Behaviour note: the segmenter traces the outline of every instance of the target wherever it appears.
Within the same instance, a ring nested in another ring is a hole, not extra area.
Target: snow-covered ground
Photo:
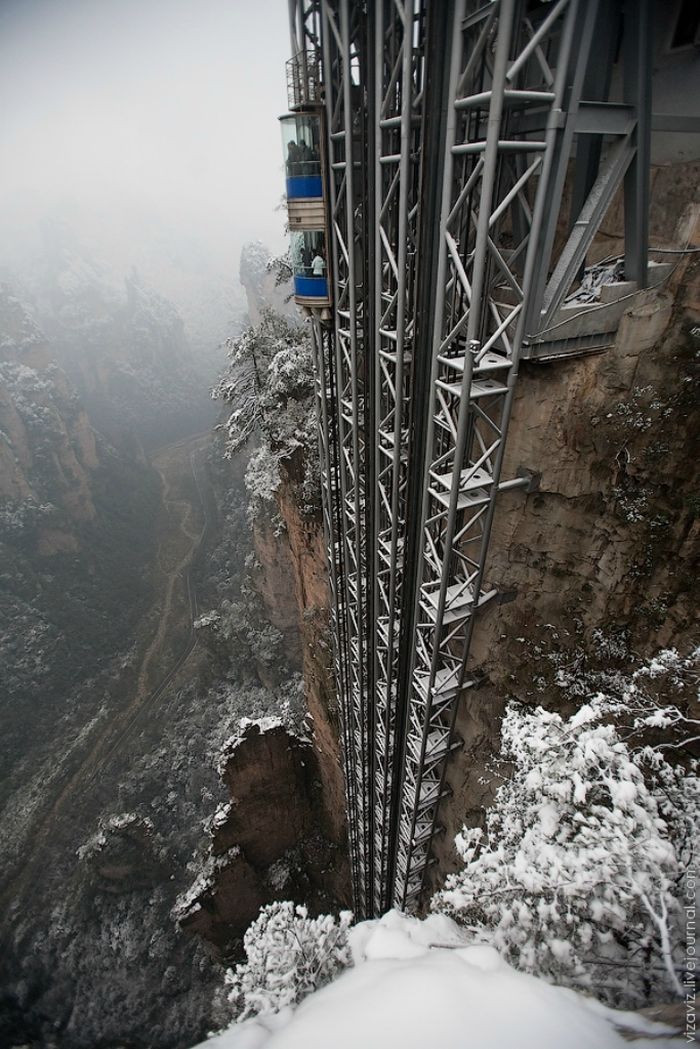
[[[237,1024],[203,1044],[208,1049],[355,1049],[599,1049],[667,1049],[685,1044],[685,1038],[639,1015],[614,1011],[573,991],[558,987],[513,969],[489,946],[467,946],[464,932],[446,915],[433,915],[422,921],[393,911],[378,921],[359,923],[350,934],[354,964],[329,985],[308,996],[296,1009],[289,1008]]]

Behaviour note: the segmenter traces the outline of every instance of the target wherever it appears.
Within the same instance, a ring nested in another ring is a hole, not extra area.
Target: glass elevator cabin
[[[309,308],[325,308],[331,305],[330,292],[326,199],[324,191],[322,117],[321,112],[300,112],[280,117],[285,160],[288,219],[290,235],[290,256],[293,275],[295,301],[301,306]]]

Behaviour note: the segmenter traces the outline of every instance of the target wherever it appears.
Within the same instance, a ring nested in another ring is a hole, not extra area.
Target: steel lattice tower
[[[648,0],[555,0],[546,4],[517,0],[290,0],[290,103],[295,111],[323,113],[327,228],[333,306],[330,317],[312,309],[326,540],[330,570],[336,676],[341,713],[353,889],[358,917],[416,905],[426,884],[450,754],[455,747],[454,722],[460,696],[469,686],[469,647],[479,609],[497,595],[488,582],[488,545],[500,491],[529,484],[529,477],[502,478],[504,449],[519,361],[592,352],[611,340],[596,317],[582,310],[574,331],[561,322],[559,311],[615,192],[624,184],[627,277],[643,289],[647,281],[650,109],[650,16]],[[617,44],[621,40],[624,73],[619,101],[607,100]],[[574,189],[567,237],[561,203],[567,178]]]

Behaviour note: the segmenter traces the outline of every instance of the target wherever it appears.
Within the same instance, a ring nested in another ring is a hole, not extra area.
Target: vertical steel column
[[[413,718],[413,682],[409,670],[408,683],[411,693],[407,704],[409,708],[409,722],[404,727],[404,735],[401,741],[401,783],[399,789],[399,807],[395,824],[392,828],[394,865],[391,874],[391,904],[402,907],[406,905],[409,874],[408,852],[411,845],[411,821],[408,808],[415,807],[418,800],[415,794],[411,796],[411,781],[414,770],[406,768],[407,760],[417,756],[409,754],[410,723]],[[454,98],[461,66],[462,44],[460,26],[465,10],[465,0],[457,0],[454,11],[448,92],[448,99]],[[454,141],[456,129],[456,115],[453,109],[448,116],[446,127],[446,147],[442,189],[442,210],[440,224],[443,229],[447,220],[452,172],[451,146]],[[414,525],[423,535],[427,514],[429,474],[426,457],[423,475],[423,503],[420,526],[417,521]],[[419,571],[413,605],[413,623],[419,622],[421,572]],[[441,247],[437,275],[437,286],[441,287],[445,278],[446,256]],[[431,448],[433,424],[432,415],[428,422],[427,448]],[[433,357],[430,384],[432,390],[435,379],[437,360]],[[413,666],[418,655],[413,648]]]
[[[371,746],[367,670],[372,658],[368,658],[367,573],[367,537],[365,531],[366,400],[364,386],[364,290],[358,269],[358,248],[365,236],[362,197],[355,194],[355,168],[361,168],[356,146],[361,140],[358,114],[353,110],[353,69],[357,74],[359,58],[357,39],[353,38],[362,24],[352,19],[348,0],[333,3],[323,0],[321,8],[330,177],[331,224],[334,247],[335,359],[338,393],[339,474],[344,575],[343,580],[347,633],[349,694],[347,701],[350,754],[346,757],[353,783],[351,853],[351,861],[357,884],[355,904],[358,914],[364,917],[371,894],[371,824],[369,771]]]
[[[634,280],[641,289],[647,287],[649,224],[651,106],[651,80],[650,73],[652,54],[651,29],[651,0],[627,0],[625,5],[623,46],[624,82],[624,100],[634,106],[636,118],[634,137],[635,154],[625,176],[624,192],[625,246],[625,275],[628,280]]]
[[[418,44],[424,5],[416,0],[378,0],[375,6],[374,111],[375,159],[373,175],[375,200],[374,259],[374,325],[371,336],[374,370],[375,525],[374,587],[375,591],[375,683],[374,800],[373,827],[375,848],[374,907],[379,914],[386,908],[393,774],[395,769],[396,717],[406,525],[406,498],[409,462],[409,421],[414,320],[412,313],[421,136],[420,104],[422,88],[422,63]]]

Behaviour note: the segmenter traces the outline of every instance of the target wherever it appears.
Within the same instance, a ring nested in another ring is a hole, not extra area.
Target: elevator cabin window
[[[295,296],[299,298],[328,301],[328,271],[325,235],[324,231],[295,231],[290,234],[290,253],[293,272]]]
[[[286,169],[286,186],[288,199],[305,199],[322,197],[321,161],[321,116],[310,114],[297,114],[281,118],[282,135]]]

